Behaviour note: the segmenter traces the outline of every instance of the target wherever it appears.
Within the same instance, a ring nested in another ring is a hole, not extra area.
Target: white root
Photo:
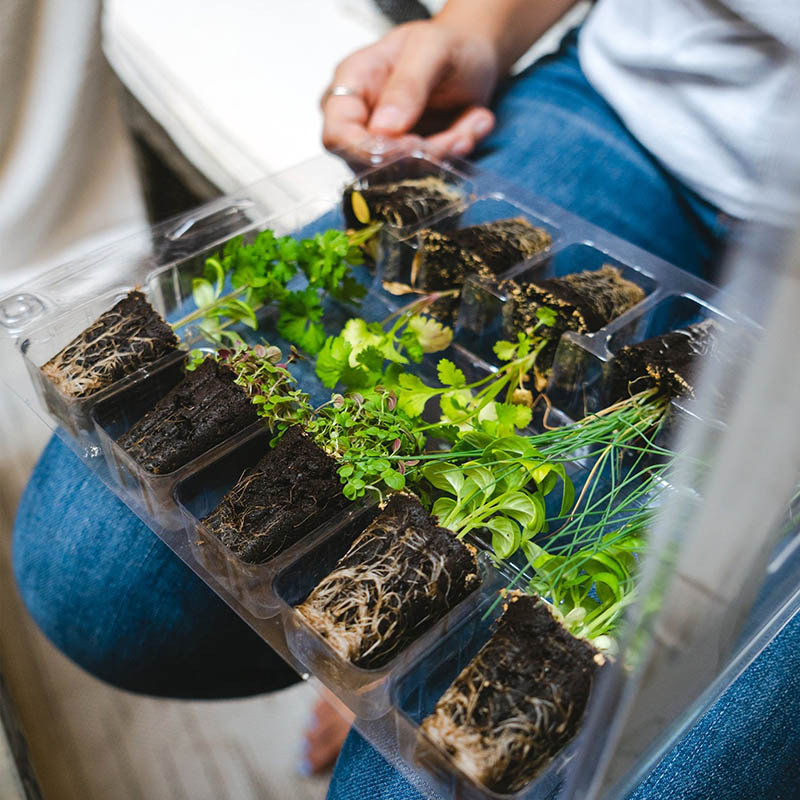
[[[428,538],[417,528],[409,525],[385,549],[361,563],[340,566],[323,579],[297,611],[323,636],[340,656],[353,663],[367,662],[372,658],[385,658],[404,643],[404,638],[414,630],[426,628],[436,617],[436,609],[442,602],[425,604],[427,611],[420,619],[415,619],[411,630],[404,618],[404,607],[422,595],[428,598],[449,598],[453,585],[444,554],[428,549]],[[342,561],[349,562],[357,551],[374,543],[377,534],[368,528],[356,541]],[[410,590],[401,597],[394,585],[400,576]],[[478,580],[474,570],[467,578],[468,584]],[[386,534],[380,528],[378,534]]]
[[[148,321],[138,324],[130,317],[116,313],[107,312],[41,368],[50,381],[65,395],[73,397],[86,396],[108,385],[126,361],[134,360],[138,363],[154,352],[161,340],[140,335]],[[94,363],[86,364],[86,354],[93,349],[101,349],[105,347],[114,347],[109,353]],[[124,344],[115,339],[129,327],[130,331],[124,338]],[[108,321],[114,316],[119,318],[109,326]]]

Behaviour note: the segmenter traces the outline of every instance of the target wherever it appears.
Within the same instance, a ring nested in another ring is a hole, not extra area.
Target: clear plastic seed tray
[[[266,452],[270,436],[255,424],[235,434],[169,475],[148,474],[119,446],[117,438],[183,377],[184,354],[172,354],[82,401],[65,397],[40,373],[42,365],[130,290],[138,286],[162,317],[172,323],[193,310],[192,279],[202,274],[204,260],[235,235],[251,236],[264,228],[301,236],[346,224],[341,197],[387,181],[436,175],[453,187],[453,202],[411,225],[385,228],[371,266],[357,267],[356,276],[370,290],[358,308],[326,301],[324,325],[334,335],[352,315],[379,321],[416,296],[400,296],[393,284],[409,284],[423,229],[446,231],[503,218],[521,217],[550,234],[548,247],[496,277],[520,280],[564,275],[612,264],[643,290],[643,299],[605,327],[589,334],[565,333],[557,347],[548,393],[551,403],[547,424],[562,424],[602,407],[604,367],[619,347],[710,317],[738,325],[716,307],[714,287],[526,192],[464,163],[444,164],[416,155],[381,163],[356,176],[329,172],[322,163],[308,163],[50,272],[0,300],[0,345],[6,352],[7,382],[122,500],[304,677],[315,675],[357,715],[356,727],[428,797],[493,798],[499,796],[470,781],[450,758],[419,734],[419,725],[452,680],[490,636],[492,620],[499,615],[498,591],[510,583],[513,572],[496,567],[483,540],[473,540],[480,551],[480,586],[381,669],[365,670],[344,662],[294,609],[379,511],[372,501],[353,503],[266,564],[245,563],[221,544],[202,521],[238,479]],[[469,375],[484,375],[497,368],[491,345],[500,337],[504,294],[494,286],[469,278],[461,295],[453,344],[415,368],[430,378],[439,357],[447,356]],[[753,657],[798,603],[797,569],[800,552],[789,539],[776,555],[762,595],[761,609],[729,663]],[[556,797],[577,763],[584,772],[598,767],[591,758],[572,758],[586,746],[582,733],[516,798]],[[260,311],[257,331],[239,328],[246,341],[288,346],[276,333],[274,312]],[[330,397],[306,360],[288,367],[316,404]],[[719,680],[697,708],[679,722],[684,729],[726,686]],[[209,346],[201,339],[184,340],[184,348]],[[690,401],[675,402],[679,413],[691,413]],[[575,467],[577,483],[586,474],[589,464]],[[612,705],[605,721],[611,727],[616,711]]]

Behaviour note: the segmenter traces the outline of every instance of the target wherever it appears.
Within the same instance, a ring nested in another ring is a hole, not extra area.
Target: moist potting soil
[[[523,787],[562,749],[578,730],[588,699],[594,673],[604,659],[585,641],[574,637],[558,622],[545,604],[537,598],[514,592],[509,597],[507,607],[489,640],[458,676],[438,702],[432,714],[423,721],[421,731],[425,737],[450,755],[456,765],[474,780],[497,792],[513,792]]]
[[[719,327],[713,320],[706,320],[680,330],[669,332],[634,345],[623,347],[607,365],[605,382],[608,404],[648,389],[656,388],[667,397],[694,397],[694,378],[699,359],[712,353]]]
[[[252,404],[245,390],[236,384],[234,371],[208,357],[195,370],[187,372],[185,377],[146,414],[118,439],[118,445],[146,470],[155,474],[166,474],[176,470],[257,420],[256,406]]]
[[[416,178],[382,184],[376,184],[356,189],[349,187],[345,190],[343,197],[343,210],[347,228],[359,229],[375,221],[380,221],[397,228],[415,224],[439,212],[462,199],[461,193],[454,187],[435,175],[422,178]]]
[[[553,325],[539,325],[534,337],[547,340],[536,359],[534,370],[537,389],[542,390],[546,387],[559,341],[563,333],[569,330],[579,333],[595,332],[644,299],[644,290],[635,283],[623,277],[617,267],[606,264],[598,270],[586,271],[556,278],[540,279],[525,283],[510,280],[502,281],[497,288],[506,294],[507,300],[503,307],[503,329],[505,337],[513,341],[520,332],[530,334],[540,323],[536,312],[542,307],[554,312]]]
[[[410,289],[430,291],[460,288],[468,276],[491,279],[548,247],[552,240],[548,232],[532,225],[523,217],[495,221],[450,232],[426,230],[420,232],[417,253],[412,264]],[[458,306],[458,298],[448,297],[438,301],[430,311],[440,318],[451,319]]]
[[[322,580],[297,610],[339,655],[360,668],[378,668],[385,664],[468,595],[479,583],[474,549],[461,542],[449,531],[437,525],[434,517],[424,510],[416,498],[404,494],[392,496],[386,507],[355,541],[330,574]]]
[[[148,302],[141,292],[134,290],[104,313],[41,368],[45,376],[65,395],[77,398],[89,397],[142,367],[151,364],[177,349],[178,341],[172,330]]]
[[[289,429],[274,447],[266,453],[252,469],[248,470],[217,506],[203,521],[211,532],[238,557],[247,563],[262,564],[281,553],[349,503],[343,495],[336,461],[319,448],[298,426]]]

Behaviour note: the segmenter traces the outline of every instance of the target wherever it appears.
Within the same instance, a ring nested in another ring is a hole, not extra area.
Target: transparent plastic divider
[[[471,198],[458,207],[445,210],[421,222],[411,230],[405,230],[401,233],[388,231],[382,240],[376,275],[378,285],[391,296],[390,303],[402,304],[404,299],[422,291],[413,285],[415,268],[424,256],[422,234],[424,230],[446,233],[481,224],[510,219],[523,219],[535,228],[543,229],[551,236],[551,243],[541,253],[546,253],[561,240],[561,231],[555,222],[499,194],[494,193],[484,197]],[[511,261],[502,274],[514,268],[517,264]]]
[[[368,526],[368,521],[360,530],[352,529],[349,536],[329,536],[308,547],[307,551],[279,573],[273,586],[281,604],[281,612],[289,649],[300,662],[329,688],[358,716],[367,719],[377,719],[388,711],[390,705],[389,690],[394,676],[414,660],[433,640],[446,636],[451,628],[488,592],[493,593],[505,584],[505,578],[493,568],[485,554],[479,551],[478,562],[481,581],[480,586],[433,624],[383,666],[372,669],[358,667],[335,652],[328,643],[296,610],[320,581],[334,569],[336,564],[357,537]]]
[[[688,326],[707,319],[713,319],[722,326],[736,324],[733,320],[717,311],[709,302],[693,296],[659,291],[648,301],[622,315],[603,330],[590,336],[568,332],[563,336],[555,357],[548,393],[551,401],[575,420],[605,407],[616,398],[610,396],[607,384],[609,362],[624,346],[633,345],[663,334],[684,329]],[[679,413],[693,413],[693,400],[688,397],[677,397],[672,400],[673,409]]]
[[[262,428],[250,434],[232,450],[179,482],[175,490],[175,499],[183,519],[187,538],[195,556],[226,590],[256,617],[266,619],[279,614],[281,605],[273,589],[273,578],[301,552],[324,536],[351,536],[351,527],[363,525],[373,512],[371,503],[354,502],[342,511],[332,512],[325,522],[312,526],[284,551],[262,563],[247,563],[225,546],[203,521],[248,469],[254,466],[268,450],[271,434]]]

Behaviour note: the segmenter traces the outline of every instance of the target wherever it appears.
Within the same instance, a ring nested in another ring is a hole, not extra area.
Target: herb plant
[[[442,351],[447,348],[452,340],[452,330],[420,312],[442,295],[436,294],[414,303],[390,316],[382,322],[369,323],[359,318],[349,320],[339,335],[328,337],[316,358],[316,374],[327,388],[333,388],[340,384],[347,391],[369,389],[381,384],[390,385],[395,384],[402,365],[421,362],[424,354]],[[383,329],[391,323],[388,330]]]
[[[356,232],[331,230],[300,241],[290,236],[277,237],[272,230],[261,231],[249,244],[240,236],[228,241],[220,253],[206,259],[203,277],[193,279],[193,298],[198,309],[172,325],[173,329],[194,323],[204,337],[218,344],[238,345],[242,338],[230,327],[236,323],[242,323],[255,330],[257,325],[256,311],[267,305],[275,305],[279,312],[276,329],[287,340],[313,354],[319,351],[326,339],[322,322],[322,296],[327,294],[342,302],[357,302],[367,291],[352,276],[351,265],[361,264],[363,257],[359,246],[375,233],[380,225],[373,225]],[[297,276],[305,277],[306,286],[290,290],[289,283]]]
[[[508,558],[521,547],[546,528],[545,498],[561,480],[562,500],[561,514],[565,515],[574,502],[573,486],[562,464],[549,462],[523,437],[507,437],[494,440],[484,450],[479,458],[456,464],[445,461],[432,462],[422,469],[422,474],[431,485],[443,493],[433,504],[432,512],[438,516],[441,524],[461,536],[474,529],[486,528],[491,532],[493,549],[498,558]]]
[[[415,456],[424,449],[425,437],[419,432],[417,422],[398,409],[396,395],[381,385],[363,394],[356,392],[346,396],[335,394],[329,404],[317,410],[309,425],[309,431],[319,446],[340,461],[339,475],[344,485],[343,492],[348,499],[355,499],[364,495],[368,490],[377,492],[381,497],[385,490],[401,491],[406,485],[405,471],[417,463]]]

